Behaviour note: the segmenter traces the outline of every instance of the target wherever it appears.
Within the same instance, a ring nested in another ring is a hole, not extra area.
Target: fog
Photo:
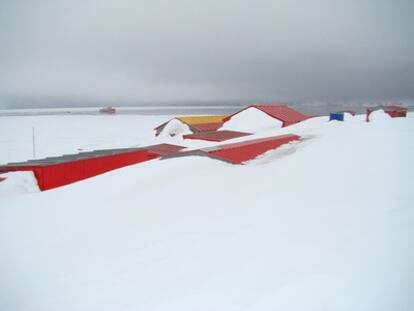
[[[139,103],[193,101],[304,101],[368,100],[396,98],[414,98],[414,1],[385,1],[381,0],[341,1],[316,0],[312,1],[264,0],[247,1],[235,0],[153,0],[149,1],[129,0],[38,0],[0,0],[0,98],[62,98],[80,101],[134,102]],[[13,106],[18,107],[22,101],[14,101]],[[11,106],[4,101],[3,106]]]

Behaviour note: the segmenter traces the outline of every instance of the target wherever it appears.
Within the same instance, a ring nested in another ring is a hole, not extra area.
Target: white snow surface
[[[242,132],[255,133],[260,132],[265,130],[278,129],[283,126],[283,122],[270,116],[262,111],[254,107],[250,107],[230,117],[232,118],[224,123],[220,130],[227,130],[238,131]]]
[[[38,192],[40,191],[37,184],[37,181],[32,171],[28,171],[26,172],[18,172],[0,173],[1,178],[2,177],[6,179],[2,181],[0,188],[0,196],[21,195],[19,194]]]
[[[353,121],[355,117],[355,116],[348,112],[344,112],[344,121]]]
[[[388,119],[391,119],[391,116],[384,111],[385,110],[380,109],[378,110],[376,110],[370,113],[369,118],[368,116],[369,121],[380,121]]]
[[[24,116],[0,117],[0,165],[10,162],[24,161],[33,158],[32,127],[35,131],[35,158],[42,158],[50,156],[58,156],[64,154],[70,154],[92,150],[141,146],[153,141],[155,127],[171,118],[171,116],[154,116],[148,117],[133,115],[83,115],[61,116]]]
[[[18,173],[0,183],[0,310],[16,311],[81,310],[320,310],[414,310],[414,196],[413,187],[414,165],[414,118],[410,113],[408,118],[397,118],[365,123],[363,115],[354,117],[352,122],[328,122],[328,117],[314,118],[286,128],[259,132],[255,137],[283,134],[289,132],[301,135],[303,140],[269,152],[241,167],[203,157],[191,157],[151,161],[117,170],[67,186],[44,192],[20,189],[27,175]],[[100,144],[107,147],[117,143],[114,137],[121,134],[119,144],[144,144],[152,140],[147,126],[160,124],[159,117],[136,117],[108,123],[104,132],[93,118],[72,127],[71,117],[48,118],[48,131],[43,132],[42,155],[81,146]],[[5,117],[0,125],[5,123],[9,132],[0,131],[0,150],[8,154],[1,159],[27,156],[20,140],[33,123],[43,124],[45,117]]]

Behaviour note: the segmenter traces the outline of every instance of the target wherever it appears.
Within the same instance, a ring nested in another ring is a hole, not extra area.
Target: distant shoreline
[[[229,114],[237,111],[249,105],[233,104],[235,105],[180,105],[143,106],[135,107],[128,106],[126,107],[116,107],[116,115],[183,115],[206,114]],[[42,116],[65,115],[70,116],[85,115],[106,116],[98,111],[103,107],[74,107],[72,108],[36,108],[14,109],[0,109],[0,117],[19,116]],[[375,106],[378,103],[372,102],[367,102],[341,103],[318,102],[314,103],[305,103],[287,104],[304,113],[315,115],[327,115],[332,112],[347,110],[352,110],[360,114],[365,113],[367,107]],[[410,111],[414,111],[414,101],[403,101],[402,103]]]
[[[240,109],[240,106],[162,106],[152,107],[149,106],[145,107],[116,107],[116,115],[160,115],[183,114],[226,114]],[[106,115],[99,112],[100,108],[94,107],[89,107],[85,108],[44,108],[22,109],[8,109],[0,110],[0,116],[28,116],[51,115]]]

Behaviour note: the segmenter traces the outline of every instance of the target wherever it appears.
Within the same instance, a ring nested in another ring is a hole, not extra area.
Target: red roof
[[[230,162],[236,164],[240,164],[246,161],[251,160],[264,153],[267,151],[278,148],[278,147],[291,141],[299,140],[300,136],[292,134],[288,134],[286,135],[282,135],[258,139],[251,140],[235,143],[220,145],[215,147],[202,149],[202,151],[208,153],[209,156]]]
[[[200,133],[184,135],[183,138],[186,139],[195,139],[209,141],[220,142],[235,138],[236,138],[244,136],[251,135],[250,133],[241,132],[224,130],[222,131],[216,131],[200,132]]]
[[[196,132],[200,132],[215,131],[221,127],[223,123],[221,122],[217,122],[219,123],[210,123],[194,124],[190,125],[190,128],[194,130]]]
[[[279,120],[283,122],[283,127],[303,121],[310,118],[312,116],[308,116],[285,105],[251,105],[225,118],[224,121],[228,121],[235,115],[247,109],[252,107],[258,109],[272,117]]]
[[[190,156],[206,156],[235,164],[243,164],[243,162],[254,159],[258,156],[266,152],[277,148],[292,141],[300,140],[300,136],[292,134],[288,134],[286,135],[282,135],[257,139],[253,139],[241,142],[226,144],[205,148],[181,152],[168,155],[162,159]]]
[[[179,152],[180,150],[186,148],[181,146],[169,144],[157,144],[159,145],[154,145],[146,147],[143,147],[150,152],[163,156]]]
[[[392,105],[388,105],[384,106],[384,111],[389,112],[389,111],[393,111],[406,112],[407,110],[407,108],[399,105],[395,105],[396,104]]]

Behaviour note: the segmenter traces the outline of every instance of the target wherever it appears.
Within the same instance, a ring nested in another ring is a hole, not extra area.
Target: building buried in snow
[[[239,142],[223,144],[210,147],[185,151],[181,151],[163,156],[162,159],[166,159],[189,156],[203,156],[212,158],[235,164],[243,164],[248,161],[252,160],[268,151],[276,149],[283,145],[296,141],[300,141],[301,137],[294,134],[287,134],[283,135],[273,136],[246,140]]]
[[[262,124],[262,127],[270,126],[271,127],[284,127],[309,119],[311,117],[285,105],[276,104],[274,105],[251,105],[235,113],[224,118],[225,125],[222,127],[226,129],[243,130],[251,132],[255,132],[255,129],[246,128],[239,128],[250,124],[251,123]]]
[[[376,111],[378,110],[382,110],[388,115],[392,118],[401,117],[406,117],[407,115],[407,108],[399,104],[392,104],[390,105],[381,105],[373,107],[368,107],[366,111],[366,120],[367,122],[371,121],[371,114]]]
[[[221,115],[210,115],[206,116],[195,116],[175,117],[160,125],[154,129],[156,131],[155,135],[158,136],[160,135],[173,136],[184,134],[201,133],[199,132],[215,131],[223,125],[223,119],[227,116]]]
[[[185,147],[168,144],[159,144],[138,148],[126,148],[98,150],[76,154],[66,155],[16,163],[11,163],[0,166],[0,173],[20,171],[32,171],[36,178],[40,190],[44,191],[62,186],[95,176],[99,175],[112,170],[158,158],[172,153],[176,153]]]
[[[228,116],[219,115],[178,117],[171,119],[155,128],[156,136],[165,136],[188,135],[197,134],[207,132],[213,132],[218,130],[247,133],[253,133],[265,130],[284,127],[303,121],[312,117],[304,114],[286,105],[251,105],[235,113]]]

